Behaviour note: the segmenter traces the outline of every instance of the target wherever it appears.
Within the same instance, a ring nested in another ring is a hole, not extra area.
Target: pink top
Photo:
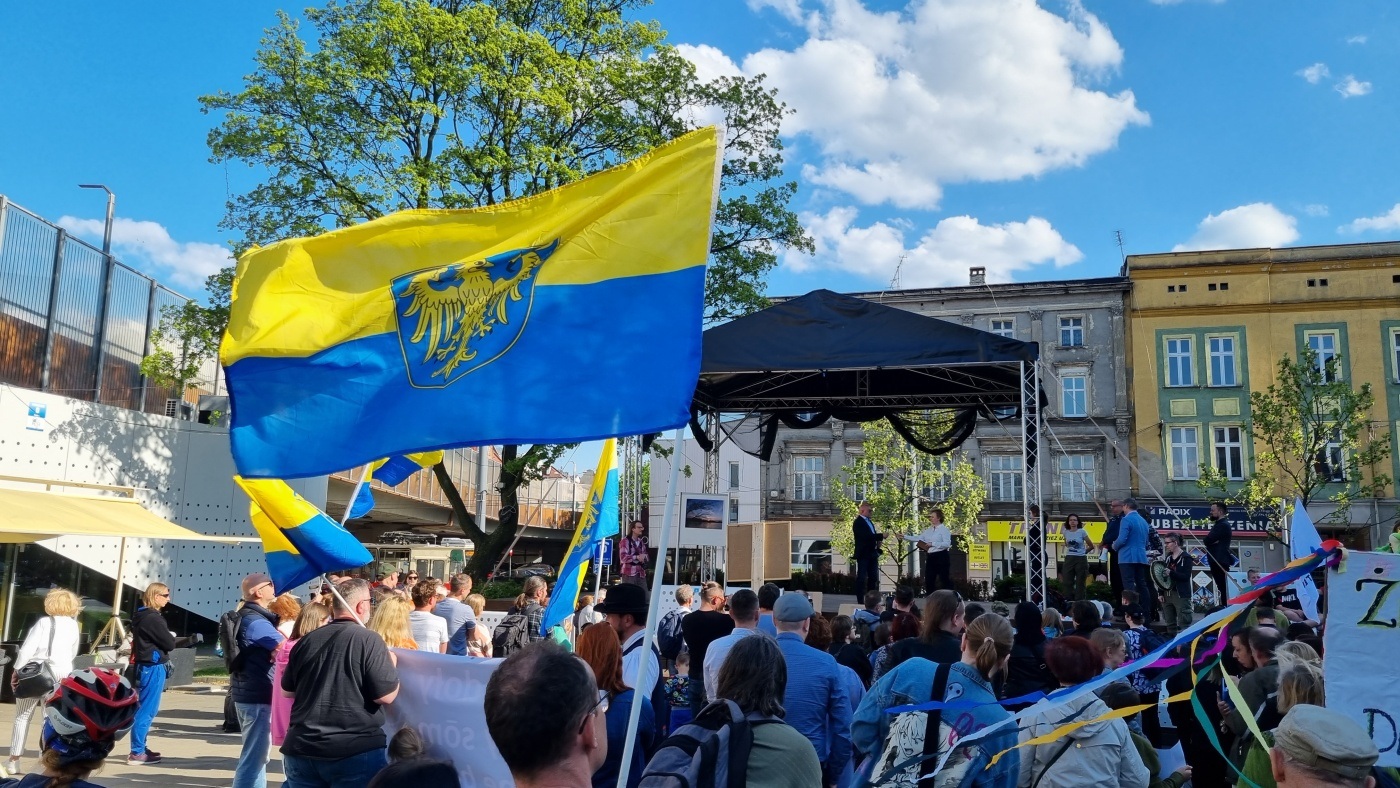
[[[271,739],[274,746],[282,746],[289,724],[293,699],[284,696],[281,691],[282,678],[288,663],[291,649],[299,641],[295,640],[284,640],[274,654],[273,679],[273,690],[271,704]]]

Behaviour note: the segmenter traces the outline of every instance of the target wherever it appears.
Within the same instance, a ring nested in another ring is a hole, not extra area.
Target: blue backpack
[[[656,636],[661,658],[674,661],[684,646],[682,630],[682,620],[685,614],[682,610],[673,610],[666,614],[658,624]]]

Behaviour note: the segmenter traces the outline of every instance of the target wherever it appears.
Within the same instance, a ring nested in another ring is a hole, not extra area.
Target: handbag
[[[44,659],[28,661],[16,671],[13,694],[16,698],[23,699],[40,697],[52,691],[58,683],[48,662],[52,657],[53,642],[56,629],[56,619],[50,616],[51,625],[47,651]]]

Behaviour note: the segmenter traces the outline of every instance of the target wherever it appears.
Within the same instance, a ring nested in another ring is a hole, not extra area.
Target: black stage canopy
[[[710,442],[699,423],[700,414],[744,413],[747,427],[729,421],[721,425],[734,437],[737,428],[756,438],[746,450],[768,459],[779,421],[793,428],[816,427],[832,418],[860,423],[887,417],[898,432],[925,451],[937,454],[951,450],[971,435],[978,414],[1019,419],[1023,374],[1029,374],[1040,354],[1036,345],[826,290],[818,290],[705,331],[700,378],[692,407],[692,431],[708,452]],[[943,410],[953,412],[952,422],[938,436],[912,430],[905,413]]]

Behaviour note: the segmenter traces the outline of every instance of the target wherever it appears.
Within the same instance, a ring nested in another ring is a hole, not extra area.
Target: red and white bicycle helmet
[[[138,695],[129,682],[119,673],[110,669],[91,668],[78,671],[62,679],[45,703],[45,719],[59,736],[67,738],[83,734],[92,742],[111,741],[122,736],[132,727],[138,706]]]

